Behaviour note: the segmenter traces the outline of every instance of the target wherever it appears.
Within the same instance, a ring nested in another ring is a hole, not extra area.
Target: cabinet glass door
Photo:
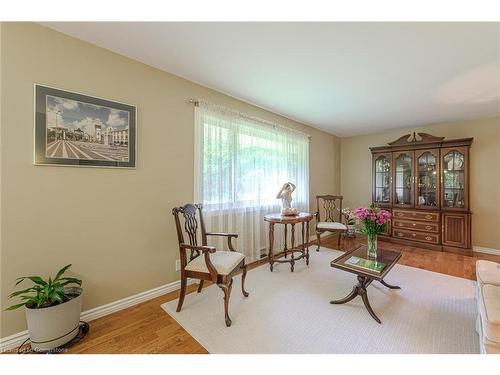
[[[439,183],[438,176],[439,170],[438,166],[439,156],[439,150],[428,150],[416,152],[416,175],[417,179],[415,205],[419,207],[433,208],[437,208],[439,204]]]
[[[386,205],[390,204],[390,199],[391,167],[390,154],[388,155],[381,155],[376,158],[374,167],[375,171],[374,176],[374,185],[375,185],[373,201],[380,205]]]
[[[394,189],[395,191],[394,204],[401,206],[409,206],[413,205],[413,152],[394,153]]]
[[[465,163],[465,154],[457,150],[451,150],[445,154],[443,158],[443,176],[442,174],[443,182],[443,207],[450,208],[458,208],[460,209],[465,208]]]

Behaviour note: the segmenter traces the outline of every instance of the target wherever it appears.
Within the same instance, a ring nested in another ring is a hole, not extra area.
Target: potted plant
[[[367,235],[368,256],[372,258],[377,258],[377,235],[385,231],[388,223],[391,218],[391,214],[389,211],[381,209],[372,204],[369,208],[361,207],[355,209],[354,213],[357,219],[359,219],[362,224],[362,232]]]
[[[20,298],[22,302],[11,306],[6,310],[14,310],[21,307],[25,307],[29,336],[33,351],[49,351],[65,344],[75,337],[78,333],[82,302],[82,281],[73,277],[62,277],[71,266],[70,264],[60,269],[54,278],[50,277],[46,280],[39,276],[27,276],[16,279],[16,286],[26,280],[33,282],[32,287],[11,293],[8,298]]]
[[[355,236],[356,224],[356,217],[354,213],[354,211],[349,208],[343,208],[342,212],[346,220],[347,230],[347,234],[350,238]]]

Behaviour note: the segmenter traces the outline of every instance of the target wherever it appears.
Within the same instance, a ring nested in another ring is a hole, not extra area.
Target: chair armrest
[[[218,236],[229,237],[233,237],[238,238],[239,235],[236,233],[229,233],[217,232],[213,232],[211,233],[206,233],[207,236]]]
[[[216,248],[212,246],[196,246],[183,243],[181,243],[180,246],[183,249],[187,249],[191,250],[200,251],[204,253],[214,253],[216,252]]]
[[[187,250],[186,249],[197,251],[201,251],[204,255],[206,265],[210,275],[211,281],[215,283],[217,282],[217,272],[215,268],[210,259],[210,253],[214,253],[216,252],[216,248],[212,246],[194,246],[183,243],[181,244],[180,245],[181,249]]]
[[[228,233],[218,232],[214,232],[212,233],[206,233],[207,236],[218,236],[227,237],[228,241],[228,247],[230,251],[236,251],[233,246],[232,243],[232,238],[238,238],[238,234],[236,233]]]

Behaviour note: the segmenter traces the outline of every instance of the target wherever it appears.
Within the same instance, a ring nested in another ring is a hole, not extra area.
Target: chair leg
[[[187,283],[187,278],[182,278],[181,281],[180,295],[177,308],[176,311],[179,312],[180,312],[183,304],[186,293]]]
[[[204,282],[204,280],[200,280],[199,285],[197,291],[197,293],[200,293],[202,290]]]
[[[224,294],[224,302],[225,322],[226,326],[229,327],[231,326],[232,322],[230,318],[228,313],[229,305],[229,301],[231,292],[232,284],[232,279],[231,279],[228,284],[219,284],[218,286],[223,290]]]
[[[342,232],[337,232],[338,234],[338,248],[340,251],[341,236]]]
[[[319,252],[321,244],[320,243],[320,239],[321,237],[319,232],[316,232],[318,245],[316,251]]]
[[[249,295],[249,294],[245,289],[245,282],[247,271],[247,266],[246,264],[242,266],[242,277],[241,282],[242,294],[246,297],[250,296]]]

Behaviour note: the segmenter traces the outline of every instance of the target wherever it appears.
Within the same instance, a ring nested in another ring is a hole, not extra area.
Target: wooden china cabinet
[[[409,245],[421,246],[433,249],[466,252],[471,253],[471,213],[469,203],[469,151],[474,138],[447,140],[424,133],[413,133],[401,137],[385,146],[371,147],[373,166],[372,201],[380,207],[391,211],[393,215],[390,225],[384,235],[386,240]]]

